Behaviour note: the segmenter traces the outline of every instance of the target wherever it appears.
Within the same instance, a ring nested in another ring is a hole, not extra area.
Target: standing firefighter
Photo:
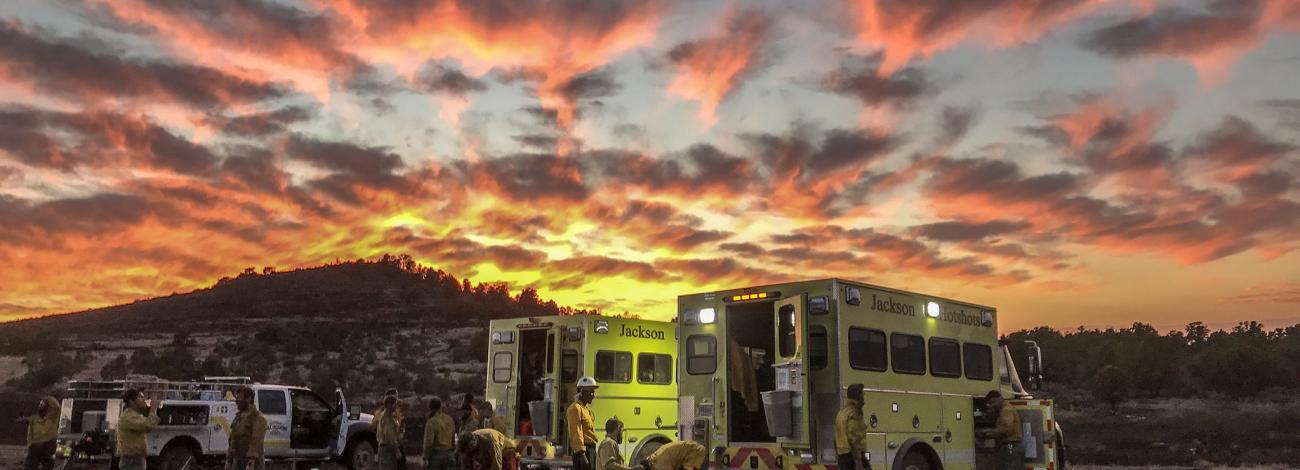
[[[870,457],[866,447],[866,426],[862,409],[864,405],[864,387],[861,383],[848,386],[847,393],[847,398],[843,407],[838,412],[835,422],[835,440],[838,469],[843,470],[870,469]]]
[[[139,390],[131,388],[124,391],[122,398],[125,407],[119,418],[116,429],[117,452],[119,457],[119,470],[145,470],[147,450],[146,444],[148,434],[159,425],[158,409],[163,401],[159,398],[154,398],[147,404],[143,394]]]
[[[380,470],[388,470],[403,469],[405,465],[400,448],[403,439],[400,418],[397,411],[397,397],[393,395],[386,395],[383,401],[384,407],[373,420],[376,428],[376,438],[378,445],[378,461]]]
[[[596,454],[596,459],[594,463],[595,470],[631,470],[631,467],[626,466],[619,447],[622,444],[624,424],[617,418],[611,418],[606,423],[605,427],[607,434],[606,438],[600,443]]]
[[[493,429],[487,428],[468,433],[461,434],[457,442],[457,448],[460,455],[463,470],[514,470],[515,462],[513,451],[516,443],[505,435]]]
[[[639,464],[643,470],[702,470],[707,454],[706,449],[700,444],[693,441],[677,441],[661,446],[644,461]]]
[[[28,418],[27,437],[27,454],[23,469],[28,470],[49,470],[53,468],[59,417],[61,413],[61,408],[58,401],[53,396],[46,396],[38,403],[35,414]]]
[[[579,379],[577,383],[577,400],[566,410],[566,418],[570,452],[572,453],[574,470],[596,470],[591,459],[595,458],[595,453],[597,442],[593,419],[589,406],[593,402],[598,385],[594,378],[587,376]]]
[[[986,402],[989,408],[997,415],[996,426],[987,436],[996,439],[998,448],[998,468],[1004,470],[1013,469],[1018,470],[1024,468],[1024,448],[1021,441],[1021,421],[1017,412],[1008,406],[999,391],[993,390],[986,395]]]
[[[451,417],[442,411],[442,401],[438,397],[430,398],[429,405],[430,417],[426,423],[423,442],[423,458],[427,470],[454,470],[454,451],[455,425]]]
[[[251,388],[242,388],[237,391],[236,402],[238,411],[230,427],[229,448],[227,455],[226,468],[230,470],[259,470],[264,468],[264,440],[268,424],[266,418],[253,406],[255,394]]]

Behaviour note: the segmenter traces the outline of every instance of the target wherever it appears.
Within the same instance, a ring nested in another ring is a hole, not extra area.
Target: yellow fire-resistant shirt
[[[504,434],[508,434],[508,424],[506,419],[504,416],[496,415],[491,418],[488,422],[485,427],[496,430]]]
[[[159,420],[155,410],[151,410],[148,416],[143,415],[135,409],[126,409],[120,415],[116,429],[116,439],[119,456],[132,457],[146,457],[147,450],[146,446],[148,434],[157,427]]]
[[[582,451],[589,445],[594,446],[598,443],[594,426],[594,420],[588,407],[579,401],[575,401],[566,411],[566,419],[568,432],[569,450],[570,454]]]
[[[1000,443],[1021,442],[1021,431],[1022,427],[1020,418],[1017,412],[1008,405],[1004,405],[999,412],[994,433],[996,440]]]
[[[472,438],[477,441],[478,453],[474,458],[483,466],[483,470],[502,470],[502,458],[508,452],[514,452],[516,442],[497,430],[486,428],[472,432]]]
[[[30,445],[45,443],[57,438],[58,428],[58,424],[61,413],[61,407],[58,401],[54,397],[49,396],[42,398],[47,407],[45,415],[34,414],[28,423],[27,434],[27,444]]]
[[[701,445],[693,441],[677,441],[662,446],[647,458],[652,470],[676,470],[680,469],[693,470],[701,469],[707,455],[706,449]]]
[[[231,427],[229,438],[229,449],[234,458],[246,458],[251,457],[260,458],[264,456],[264,442],[268,424],[266,418],[255,408],[250,406],[248,410],[237,413]]]
[[[423,454],[426,459],[431,459],[435,452],[449,451],[454,449],[455,424],[451,417],[445,413],[439,411],[427,420],[424,433],[423,444]]]
[[[376,430],[376,440],[379,446],[387,446],[400,447],[402,439],[403,431],[400,424],[400,416],[382,411],[375,415],[373,420]]]
[[[595,470],[629,470],[629,467],[625,465],[625,461],[620,449],[618,443],[611,438],[607,437],[598,445],[596,456],[593,462]]]
[[[867,426],[864,420],[862,408],[862,402],[854,399],[848,399],[845,404],[838,412],[835,422],[835,442],[837,454],[845,454],[849,453],[860,454],[866,451],[866,432]]]

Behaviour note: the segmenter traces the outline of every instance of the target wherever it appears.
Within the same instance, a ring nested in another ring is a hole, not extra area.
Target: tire
[[[643,445],[628,463],[629,466],[634,466],[651,455],[665,443],[661,441],[655,440],[643,444]]]
[[[366,440],[362,439],[356,441],[349,446],[345,458],[345,462],[349,470],[371,470],[376,468],[375,462],[376,456],[373,444]]]
[[[900,470],[931,470],[930,462],[921,451],[911,450],[906,454],[901,462]]]
[[[157,461],[159,470],[190,470],[198,466],[197,464],[194,453],[190,448],[184,445],[172,445],[164,450]]]
[[[1067,451],[1060,433],[1056,432],[1054,437],[1056,450],[1056,470],[1067,470],[1068,461],[1067,456]]]

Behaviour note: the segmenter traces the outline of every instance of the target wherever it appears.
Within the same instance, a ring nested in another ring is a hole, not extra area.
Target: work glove
[[[587,457],[586,452],[582,451],[583,452],[575,452],[572,459],[575,469],[586,469],[590,468]]]

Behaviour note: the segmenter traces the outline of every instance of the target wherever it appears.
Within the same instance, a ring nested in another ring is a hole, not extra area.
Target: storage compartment
[[[528,402],[528,410],[532,419],[532,435],[537,436],[545,436],[550,435],[551,431],[550,426],[553,420],[551,415],[552,401],[542,400],[540,401],[532,401]]]
[[[81,428],[83,431],[94,431],[106,429],[106,411],[87,411],[82,413],[81,424]]]

